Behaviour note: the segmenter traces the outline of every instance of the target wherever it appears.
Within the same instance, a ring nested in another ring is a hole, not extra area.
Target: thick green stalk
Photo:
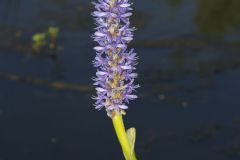
[[[122,150],[126,160],[137,160],[135,153],[132,150],[128,137],[125,129],[122,117],[122,114],[117,112],[115,112],[114,116],[112,118],[113,123],[115,130],[116,133],[119,141],[122,148]]]

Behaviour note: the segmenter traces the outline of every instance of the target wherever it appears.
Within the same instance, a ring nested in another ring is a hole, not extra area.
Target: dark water
[[[131,45],[137,49],[140,58],[138,68],[139,77],[138,81],[142,86],[138,91],[139,99],[131,104],[127,112],[126,123],[128,127],[133,126],[137,128],[137,144],[136,149],[139,159],[158,160],[178,160],[240,160],[240,83],[240,29],[240,0],[141,0],[135,2],[135,15],[132,19],[133,24],[138,27],[135,40]],[[93,109],[91,97],[94,92],[91,79],[95,71],[91,64],[95,54],[92,48],[94,44],[90,36],[93,32],[93,21],[89,15],[92,9],[89,0],[0,0],[0,143],[0,160],[77,160],[81,159],[94,160],[100,160],[123,159],[121,151],[113,130],[110,119],[106,116],[104,111],[98,113]],[[46,49],[36,55],[31,52],[31,37],[34,33],[46,30],[51,24],[60,27],[60,32],[54,56]]]

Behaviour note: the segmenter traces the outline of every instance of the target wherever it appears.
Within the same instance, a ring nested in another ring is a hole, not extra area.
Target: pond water
[[[125,119],[127,127],[137,127],[137,142],[136,151],[139,159],[158,160],[158,159],[173,160],[177,159],[184,160],[235,160],[240,159],[240,103],[239,99],[240,91],[240,29],[240,0],[142,0],[134,2],[134,15],[132,19],[133,25],[137,27],[134,40],[131,44],[137,51],[140,58],[138,68],[139,77],[137,81],[142,86],[138,91],[139,99],[131,103]],[[92,48],[95,44],[91,38],[94,26],[91,14],[93,8],[88,0],[0,0],[0,140],[0,160],[77,160],[81,159],[94,160],[121,160],[123,157],[110,120],[103,111],[99,112],[95,111],[91,97],[94,93],[91,79],[95,71],[91,64],[95,54]],[[31,39],[34,34],[48,30],[49,26],[57,26],[60,30],[54,49],[45,48],[37,53],[33,53]]]

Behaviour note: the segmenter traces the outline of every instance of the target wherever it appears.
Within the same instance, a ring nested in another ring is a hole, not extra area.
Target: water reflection
[[[43,0],[47,3],[47,2],[51,2],[61,5],[65,5],[66,4],[68,0]]]
[[[11,22],[12,24],[16,24],[18,15],[20,13],[21,1],[22,0],[1,0],[0,3],[0,22],[1,22],[0,24],[3,24],[4,21],[4,24]]]
[[[184,0],[166,0],[166,1],[170,6],[175,7],[180,7],[182,5],[183,1]]]
[[[91,92],[93,89],[94,88],[90,85],[82,85],[78,84],[70,83],[59,81],[47,80],[32,76],[22,76],[15,74],[4,72],[0,71],[0,78],[7,79],[7,80],[21,82],[28,83],[36,85],[47,86],[54,89],[62,90],[66,90],[82,92]]]

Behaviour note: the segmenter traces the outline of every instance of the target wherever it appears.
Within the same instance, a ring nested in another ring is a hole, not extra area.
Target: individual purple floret
[[[92,98],[96,100],[95,105],[98,110],[105,108],[110,117],[114,111],[124,113],[123,111],[128,108],[127,105],[129,101],[137,98],[137,96],[133,94],[133,91],[140,86],[138,85],[134,85],[134,80],[137,76],[137,73],[134,73],[137,58],[134,49],[127,50],[127,44],[133,40],[133,32],[136,28],[130,28],[129,18],[132,14],[131,3],[127,0],[98,0],[98,2],[94,3],[96,11],[94,11],[92,15],[95,17],[97,27],[93,37],[98,44],[99,45],[93,48],[96,50],[96,57],[94,61],[94,66],[98,68],[96,75],[94,79],[97,93],[97,96]]]

